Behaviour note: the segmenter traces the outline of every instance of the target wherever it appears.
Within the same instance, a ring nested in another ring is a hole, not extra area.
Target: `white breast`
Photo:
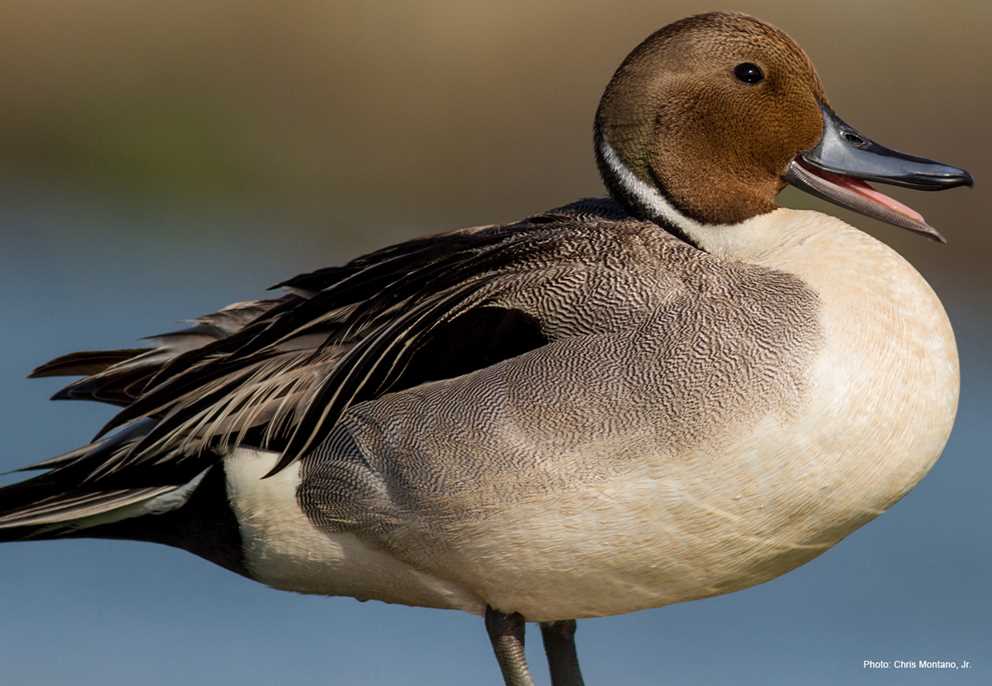
[[[888,508],[921,480],[940,456],[954,423],[959,394],[959,362],[953,332],[942,304],[923,277],[897,253],[885,245],[835,219],[818,213],[780,210],[769,221],[789,236],[778,249],[753,256],[754,261],[799,275],[820,295],[825,344],[811,376],[810,405],[798,425],[807,450],[818,459],[810,463],[809,479],[830,492],[822,501],[832,504],[837,518],[868,519]]]
[[[806,405],[786,426],[770,421],[740,438],[724,477],[741,485],[739,502],[751,498],[761,509],[743,513],[743,521],[728,525],[729,529],[797,548],[776,561],[730,545],[727,553],[741,556],[740,578],[746,585],[770,578],[815,555],[802,553],[803,548],[825,550],[891,506],[922,479],[942,453],[953,425],[959,394],[958,356],[953,332],[942,304],[921,275],[894,250],[834,218],[815,212],[777,210],[712,238],[707,246],[712,252],[796,274],[819,294],[824,343],[810,374]],[[730,484],[711,484],[711,493],[734,492]],[[701,492],[699,498],[718,507],[726,505]]]

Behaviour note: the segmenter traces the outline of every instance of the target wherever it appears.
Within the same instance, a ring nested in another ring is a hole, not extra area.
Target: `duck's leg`
[[[500,666],[506,686],[535,686],[527,666],[524,648],[525,620],[519,613],[505,614],[487,606],[485,616],[485,623],[495,654]]]
[[[551,675],[552,686],[584,686],[574,639],[576,630],[576,620],[565,620],[560,621],[541,623],[541,627],[545,651],[547,656]]]

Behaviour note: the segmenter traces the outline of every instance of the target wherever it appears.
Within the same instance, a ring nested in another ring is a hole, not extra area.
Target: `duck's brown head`
[[[877,145],[840,120],[830,108],[817,72],[805,52],[781,30],[742,14],[716,12],[690,17],[666,26],[646,39],[624,60],[606,89],[597,112],[595,130],[597,160],[610,193],[638,216],[659,220],[681,231],[695,225],[733,225],[776,208],[775,197],[787,182],[834,202],[894,224],[939,237],[919,214],[869,187],[864,178],[923,189],[937,189],[971,184],[971,177],[962,170],[894,152]]]

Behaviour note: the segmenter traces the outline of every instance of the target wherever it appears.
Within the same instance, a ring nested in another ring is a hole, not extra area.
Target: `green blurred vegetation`
[[[390,2],[211,0],[158,3],[147,0],[6,0],[0,6],[0,171],[6,178],[96,192],[117,202],[245,210],[279,208],[305,224],[327,221],[401,223],[426,230],[505,219],[586,195],[602,194],[591,152],[591,119],[602,88],[623,56],[651,30],[701,8],[691,1],[632,0],[619,7],[608,0],[488,3],[431,0]],[[847,0],[815,5],[773,0],[738,2],[737,7],[780,25],[800,41],[816,61],[837,110],[881,143],[970,168],[980,185],[988,178],[992,4],[978,0],[945,3]],[[970,194],[912,195],[910,201],[955,241],[975,239],[967,227],[992,210],[983,191]],[[785,204],[820,207],[806,197],[789,194]]]

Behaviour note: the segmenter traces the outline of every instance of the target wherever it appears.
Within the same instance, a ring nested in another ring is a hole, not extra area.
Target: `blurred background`
[[[98,406],[45,403],[58,381],[24,381],[26,371],[56,355],[77,349],[131,346],[138,337],[167,330],[185,318],[251,297],[288,275],[334,263],[397,240],[458,226],[506,220],[602,192],[592,156],[591,121],[601,90],[624,55],[653,29],[706,7],[684,1],[318,2],[91,0],[4,0],[0,5],[0,362],[1,470],[59,453],[86,441],[109,412]],[[992,3],[958,2],[743,0],[733,6],[782,26],[811,53],[840,116],[887,146],[968,168],[978,188],[938,194],[891,192],[919,210],[951,240],[945,248],[786,190],[782,205],[829,210],[891,244],[916,265],[940,294],[956,327],[962,358],[962,396],[957,426],[943,458],[921,485],[885,515],[818,559],[780,579],[738,594],[580,624],[580,648],[589,684],[992,684],[988,581],[992,555],[988,408],[992,402],[992,373],[985,339],[992,330],[990,122],[992,118]],[[465,615],[274,592],[179,551],[143,543],[81,541],[0,546],[0,682],[13,685],[84,684],[416,684],[498,683],[498,673],[480,620]],[[863,670],[864,659],[970,659],[973,669],[948,673]],[[546,679],[538,632],[530,631],[529,654],[538,679]]]

